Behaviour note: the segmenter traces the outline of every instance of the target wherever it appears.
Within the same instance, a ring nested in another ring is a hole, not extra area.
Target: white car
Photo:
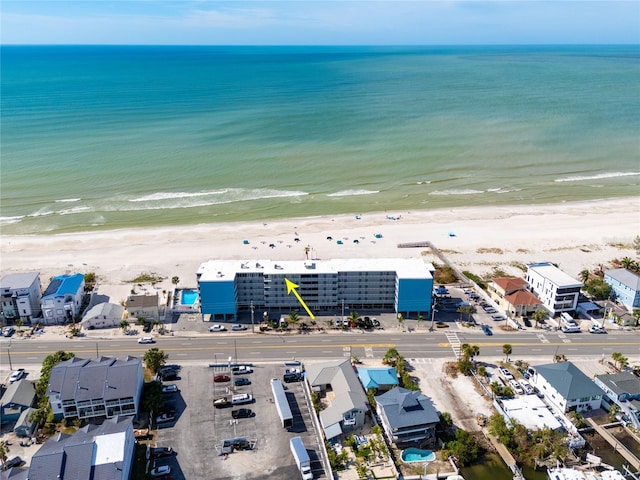
[[[213,324],[215,325],[210,326],[208,330],[211,332],[219,332],[226,331],[226,327],[222,325],[218,324]]]
[[[155,340],[152,338],[154,337],[143,337],[138,339],[138,343],[141,344],[150,344],[155,343]]]
[[[150,474],[154,477],[159,477],[164,475],[168,475],[171,471],[171,467],[168,465],[161,465],[163,466],[158,466],[151,470]]]
[[[605,334],[607,333],[606,330],[601,327],[597,325],[592,325],[589,329],[589,333],[596,334]]]
[[[500,373],[504,376],[505,379],[509,380],[513,380],[514,378],[510,371],[507,369],[503,367],[500,367],[499,369]]]
[[[173,384],[168,384],[170,385],[166,385],[162,386],[162,393],[165,394],[171,393],[175,393],[179,391],[177,385]]]
[[[234,331],[242,331],[247,330],[247,327],[243,325],[239,324],[234,324],[231,326],[231,330]]]
[[[12,373],[9,379],[10,383],[13,383],[19,380],[25,376],[26,374],[25,370],[21,368],[14,371]]]

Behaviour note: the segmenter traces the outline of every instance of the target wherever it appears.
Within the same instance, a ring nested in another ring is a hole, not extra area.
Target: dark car
[[[251,382],[248,378],[242,377],[238,378],[237,377],[234,381],[235,386],[241,386],[250,385],[251,383]]]
[[[21,466],[23,462],[22,460],[19,456],[15,456],[5,462],[4,469],[7,470],[10,468],[15,467]]]
[[[152,456],[159,457],[164,457],[171,456],[173,453],[173,449],[170,447],[158,447],[154,448],[151,448],[150,452]]]
[[[217,383],[228,382],[230,381],[230,377],[227,375],[216,375],[215,377],[214,375],[213,381]]]
[[[156,378],[160,381],[173,380],[177,379],[178,377],[178,372],[175,370],[166,370],[158,373]]]
[[[242,408],[240,409],[234,410],[230,413],[232,414],[232,418],[236,419],[243,418],[248,418],[253,416],[253,411],[250,409],[246,408]]]
[[[283,377],[284,382],[287,383],[298,382],[302,380],[302,374],[300,373],[285,373]]]

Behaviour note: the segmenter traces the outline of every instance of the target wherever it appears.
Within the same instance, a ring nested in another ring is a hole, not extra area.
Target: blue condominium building
[[[430,315],[432,299],[434,266],[419,259],[334,259],[306,261],[262,261],[214,260],[203,263],[196,272],[203,318],[226,321],[236,319],[240,312],[249,310],[252,304],[257,311],[285,313],[301,307],[295,295],[288,293],[285,278],[299,286],[297,292],[314,314],[332,313],[343,308],[366,310],[372,309],[400,313],[407,317],[411,315]]]

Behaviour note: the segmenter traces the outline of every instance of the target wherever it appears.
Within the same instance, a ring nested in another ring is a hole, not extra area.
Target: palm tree
[[[292,310],[288,316],[287,324],[294,325],[294,326],[298,324],[300,320],[300,318],[297,312],[293,311]]]
[[[402,325],[404,322],[404,317],[402,313],[398,313],[397,315],[397,319],[399,327],[402,327]]]
[[[355,325],[357,325],[358,321],[360,318],[360,317],[359,313],[355,311],[351,311],[349,317],[349,321],[351,322]]]
[[[17,318],[14,323],[18,328],[18,332],[21,332],[21,328],[23,325],[23,321],[21,318]]]
[[[621,262],[622,267],[628,270],[632,270],[633,268],[634,260],[633,260],[629,257],[625,257],[621,259],[620,264]]]
[[[0,461],[2,465],[2,469],[4,470],[8,456],[9,448],[6,441],[1,441],[0,444]]]
[[[305,256],[308,261],[309,256],[310,248],[310,247],[308,244],[304,249]]]
[[[504,353],[506,357],[506,362],[509,362],[509,356],[512,352],[512,345],[508,344],[504,344],[502,348]]]
[[[640,309],[634,309],[632,315],[635,321],[635,326],[639,326],[638,325],[640,322]]]
[[[628,365],[628,358],[623,355],[622,353],[618,352],[613,352],[611,355],[612,359],[614,360],[614,364],[618,370]]]
[[[466,343],[461,345],[461,351],[465,359],[470,360],[479,355],[480,351],[479,347],[480,346],[467,344]]]
[[[424,316],[421,314],[419,314],[417,318],[417,328],[418,328],[421,322],[424,321]],[[639,311],[640,313],[640,310]]]
[[[122,320],[119,325],[119,326],[122,330],[124,334],[126,334],[129,328],[130,323],[126,320]]]
[[[583,283],[585,283],[589,280],[590,274],[589,270],[587,269],[583,269],[580,273],[580,278]]]
[[[535,328],[539,327],[538,326],[538,323],[546,318],[548,314],[547,313],[543,308],[540,308],[533,312],[532,317],[535,323]]]

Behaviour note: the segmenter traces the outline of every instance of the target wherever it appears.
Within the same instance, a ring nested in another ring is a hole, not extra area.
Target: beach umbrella
[[[343,241],[341,240],[337,240],[337,244],[342,245],[343,243]]]
[[[382,234],[378,233],[376,233],[375,236],[375,238],[382,238]]]
[[[331,236],[327,236],[327,240],[332,241],[332,237]]]
[[[247,245],[248,243],[249,245],[249,240],[245,240],[247,239],[243,240],[243,244]]]

